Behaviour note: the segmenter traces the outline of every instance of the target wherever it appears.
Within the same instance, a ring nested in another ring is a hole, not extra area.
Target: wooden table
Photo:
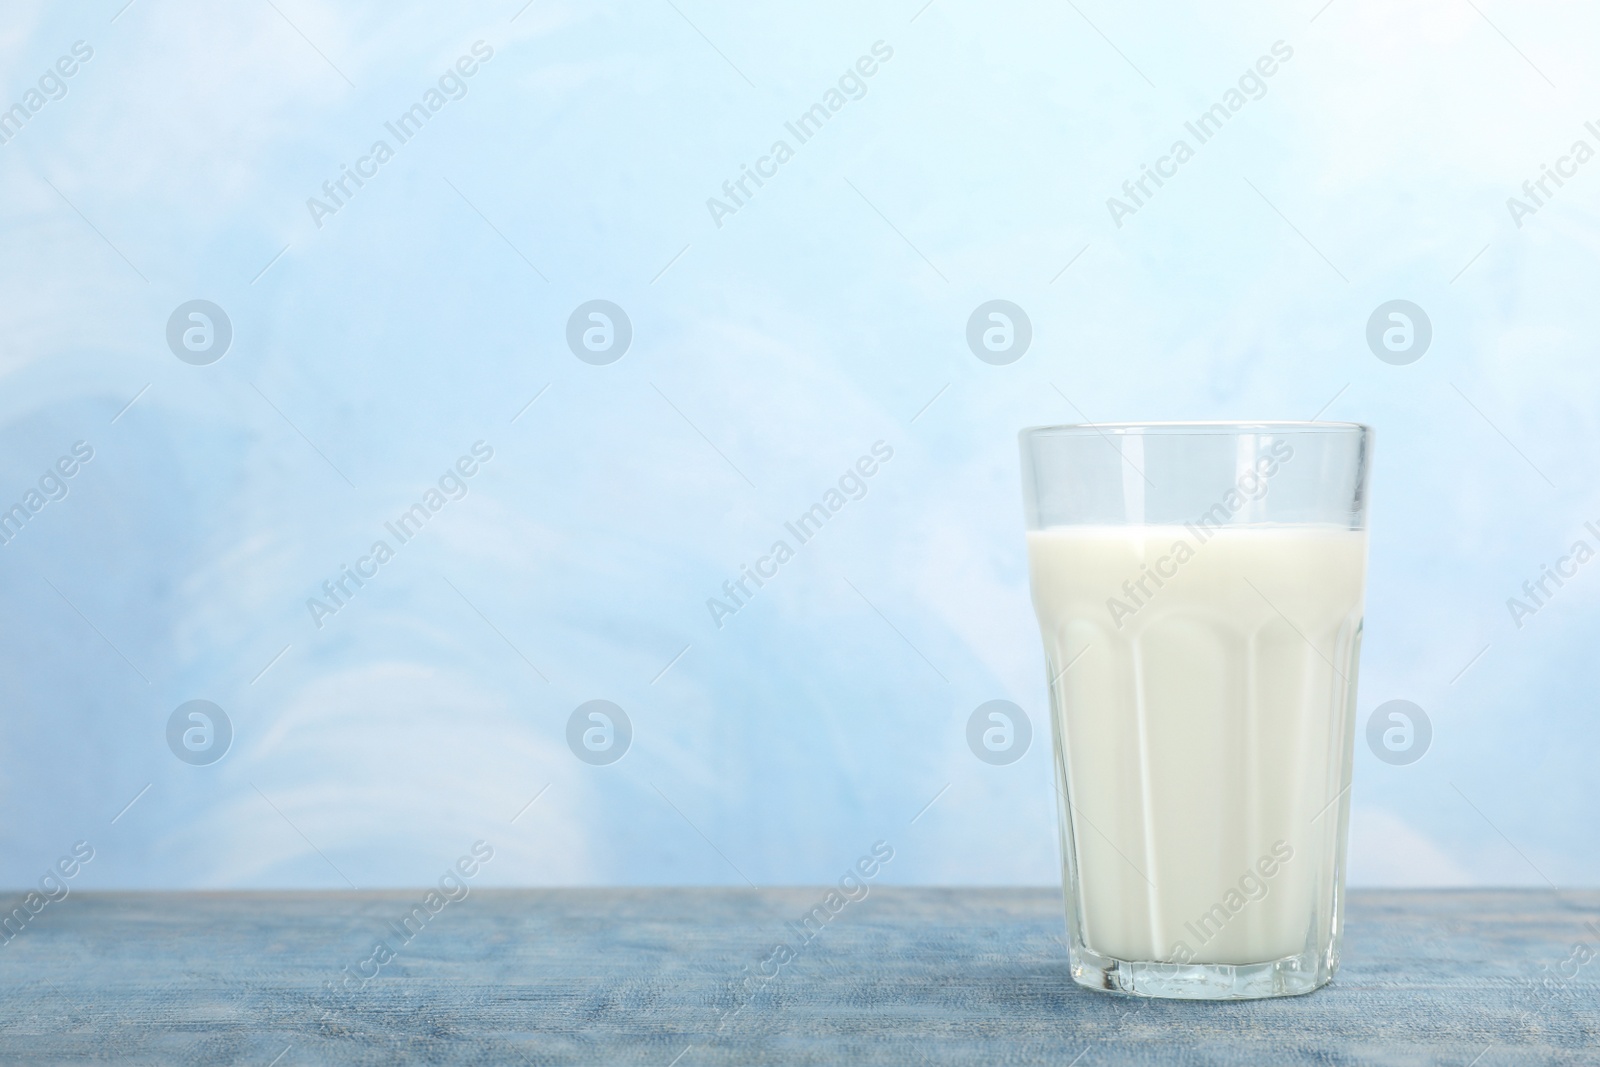
[[[844,908],[808,943],[793,926],[824,894],[818,889],[471,890],[469,897],[428,910],[421,891],[340,893],[80,893],[46,906],[0,952],[0,1063],[240,1064],[285,1067],[311,1063],[622,1064],[1093,1064],[1600,1064],[1600,957],[1579,965],[1575,944],[1600,955],[1600,893],[1525,891],[1357,891],[1350,897],[1343,969],[1332,986],[1306,997],[1229,1004],[1153,1001],[1083,992],[1067,976],[1059,891],[1052,889],[874,889]],[[760,966],[780,942],[795,954],[781,965]],[[373,957],[379,937],[399,952],[385,964]]]

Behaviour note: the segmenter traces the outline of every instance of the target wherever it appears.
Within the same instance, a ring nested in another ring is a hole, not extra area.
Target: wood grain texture
[[[823,898],[818,889],[474,890],[442,909],[364,986],[337,988],[382,939],[401,945],[392,926],[424,893],[78,893],[41,911],[0,953],[0,1063],[256,1064],[261,1065],[431,1063],[490,1064],[858,1064],[1413,1065],[1600,1064],[1600,958],[1558,976],[1579,943],[1600,954],[1600,893],[1524,891],[1357,891],[1350,896],[1344,966],[1332,986],[1306,997],[1230,1004],[1149,1001],[1081,991],[1067,974],[1059,891],[1047,889],[873,889],[806,942],[792,925]],[[781,942],[796,953],[771,981],[740,983]]]

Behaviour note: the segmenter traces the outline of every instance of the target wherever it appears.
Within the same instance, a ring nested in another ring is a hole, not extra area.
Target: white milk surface
[[[1334,527],[1227,527],[1207,531],[1178,526],[1058,527],[1028,533],[1032,591],[1050,667],[1055,732],[1062,747],[1085,942],[1095,952],[1125,960],[1240,964],[1264,962],[1303,952],[1311,927],[1330,924],[1341,825],[1365,571],[1365,533]]]

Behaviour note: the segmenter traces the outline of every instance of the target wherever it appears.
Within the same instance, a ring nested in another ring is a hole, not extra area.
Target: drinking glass
[[[1331,981],[1339,962],[1356,687],[1365,582],[1367,488],[1373,436],[1370,427],[1352,423],[1265,422],[1067,425],[1029,428],[1020,433],[1031,589],[1047,660],[1069,950],[1073,978],[1089,988],[1160,997],[1239,999],[1307,993]]]

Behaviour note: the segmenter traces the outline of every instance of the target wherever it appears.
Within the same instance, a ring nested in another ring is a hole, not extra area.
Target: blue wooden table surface
[[[1600,918],[1600,893],[1531,891],[1357,891],[1350,896],[1343,968],[1332,986],[1305,997],[1225,1004],[1137,1000],[1081,990],[1068,977],[1059,891],[1051,889],[874,889],[817,928],[795,925],[823,899],[821,889],[485,890],[448,902],[414,891],[339,893],[78,893],[44,907],[0,948],[0,1063],[241,1064],[281,1067],[318,1063],[703,1064],[1455,1064],[1600,1064]]]

